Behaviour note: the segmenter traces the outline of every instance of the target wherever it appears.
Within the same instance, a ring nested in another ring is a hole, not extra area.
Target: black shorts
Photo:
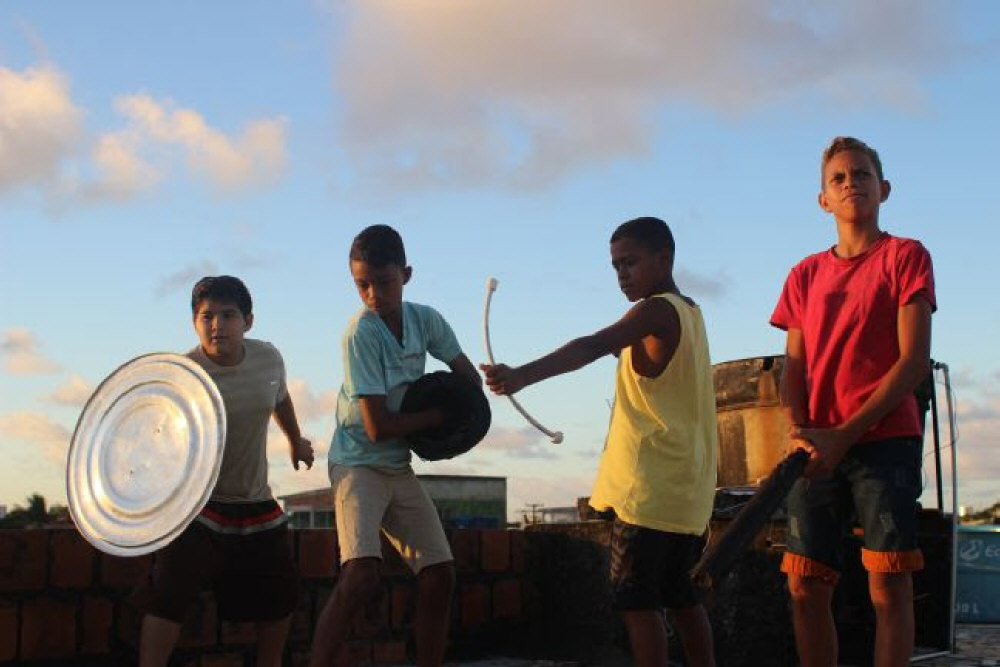
[[[151,604],[147,611],[153,615],[180,623],[202,591],[209,590],[215,593],[220,617],[230,621],[255,622],[279,620],[289,615],[297,603],[298,579],[285,525],[247,534],[228,534],[215,531],[195,521],[182,534],[156,555],[153,573],[153,587]]]
[[[649,610],[665,608],[683,608],[693,606],[701,602],[688,574],[705,548],[704,536],[673,533],[629,524],[615,518],[611,543],[611,578],[616,608],[623,610]]]

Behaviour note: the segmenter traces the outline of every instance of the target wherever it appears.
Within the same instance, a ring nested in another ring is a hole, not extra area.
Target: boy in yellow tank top
[[[553,376],[576,370],[610,353],[619,356],[613,414],[590,504],[599,511],[614,510],[611,575],[616,605],[621,611],[630,639],[635,663],[638,667],[667,665],[667,636],[662,609],[671,608],[689,666],[714,666],[711,626],[687,574],[704,548],[704,535],[711,515],[716,479],[717,438],[714,389],[705,327],[699,306],[680,293],[673,279],[674,241],[668,226],[657,218],[641,217],[618,226],[610,240],[612,265],[623,293],[634,305],[616,322],[588,336],[577,338],[545,356],[518,367],[482,365],[488,386],[497,394],[506,395]]]

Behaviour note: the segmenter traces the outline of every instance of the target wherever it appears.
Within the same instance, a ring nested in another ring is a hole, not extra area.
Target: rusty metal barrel
[[[719,442],[718,473],[718,486],[724,488],[755,486],[772,471],[785,456],[788,443],[789,420],[780,404],[779,388],[784,362],[783,354],[743,359],[719,363],[712,366],[716,399]]]

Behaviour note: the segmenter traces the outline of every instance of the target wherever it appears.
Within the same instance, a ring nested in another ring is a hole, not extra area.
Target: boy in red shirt
[[[922,426],[913,392],[929,371],[931,315],[936,308],[931,256],[918,241],[892,236],[879,228],[879,208],[891,192],[876,151],[852,137],[836,137],[823,154],[820,206],[835,217],[838,237],[836,246],[805,258],[790,271],[770,324],[787,331],[786,360],[780,391],[792,425],[792,448],[808,450],[811,464],[789,495],[789,539],[781,569],[788,574],[798,652],[804,667],[836,667],[837,637],[831,610],[833,591],[843,565],[842,538],[854,512],[865,531],[862,562],[869,573],[869,591],[876,614],[875,666],[908,665],[914,641],[912,571],[923,568],[923,557],[916,544],[916,501],[921,491]]]

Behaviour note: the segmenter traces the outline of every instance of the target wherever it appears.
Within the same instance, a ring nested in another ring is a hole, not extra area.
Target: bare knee
[[[912,601],[912,578],[910,573],[891,573],[869,572],[869,590],[873,606],[877,609],[889,609],[910,605]]]
[[[790,596],[795,607],[801,609],[814,609],[819,608],[828,609],[832,603],[834,585],[820,577],[791,574],[788,577],[788,585]]]
[[[448,595],[453,591],[456,577],[454,563],[449,561],[428,566],[420,570],[418,577],[419,586],[423,589],[432,591]]]
[[[336,588],[337,593],[348,596],[353,599],[367,600],[378,588],[380,584],[379,564],[376,558],[361,558],[348,561],[344,564],[338,577]]]

